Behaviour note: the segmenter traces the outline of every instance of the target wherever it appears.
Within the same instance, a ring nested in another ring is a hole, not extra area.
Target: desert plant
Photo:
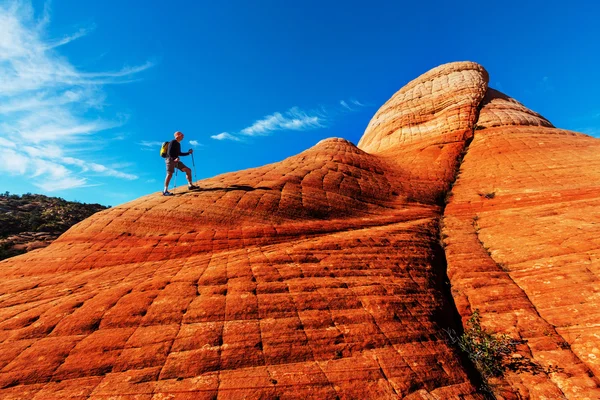
[[[465,332],[458,340],[458,345],[461,350],[466,353],[485,380],[494,377],[502,376],[507,368],[508,357],[516,352],[518,344],[523,343],[523,341],[515,340],[507,335],[490,333],[481,327],[479,310],[475,310],[472,315],[468,320]]]
[[[449,335],[451,343],[456,345],[471,361],[481,375],[483,383],[479,390],[487,396],[494,397],[494,386],[489,382],[491,378],[502,377],[507,371],[524,372],[535,374],[541,373],[548,374],[563,371],[560,367],[551,365],[545,368],[529,358],[516,353],[518,344],[525,344],[527,340],[514,339],[504,334],[494,334],[481,327],[479,310],[477,308],[467,321],[464,333],[459,336],[452,329],[446,329],[446,333]]]

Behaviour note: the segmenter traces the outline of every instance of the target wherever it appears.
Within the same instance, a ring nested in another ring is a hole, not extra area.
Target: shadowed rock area
[[[558,365],[562,370],[548,373],[513,372],[495,383],[505,398],[600,398],[599,328],[600,218],[599,206],[600,140],[554,128],[546,119],[487,86],[488,74],[478,63],[460,62],[439,66],[407,84],[377,111],[357,146],[343,139],[328,139],[299,154],[278,163],[203,180],[200,191],[184,192],[170,198],[153,194],[97,214],[76,225],[47,248],[0,262],[0,397],[20,399],[253,399],[268,398],[291,399],[483,399],[477,374],[447,339],[446,329],[457,330],[477,307],[486,328],[528,340],[518,351],[543,366]],[[445,243],[445,256],[439,245],[440,229]],[[452,298],[444,281],[450,279]]]

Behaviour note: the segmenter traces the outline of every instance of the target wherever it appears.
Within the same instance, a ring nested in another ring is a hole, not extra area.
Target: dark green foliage
[[[99,204],[90,204],[67,201],[61,198],[32,194],[28,193],[21,196],[15,195],[6,192],[0,195],[0,238],[23,232],[63,232],[73,225],[101,210],[108,208]]]
[[[467,322],[467,326],[465,332],[458,340],[458,345],[461,350],[466,353],[479,371],[484,379],[495,377],[502,376],[506,369],[505,360],[515,352],[520,341],[516,341],[506,335],[497,335],[487,332],[481,327],[479,311],[475,310],[473,314]]]
[[[547,374],[563,371],[560,367],[551,365],[546,368],[527,357],[517,353],[517,345],[526,344],[526,340],[516,340],[507,335],[490,333],[481,327],[479,310],[476,309],[467,322],[465,331],[460,337],[452,330],[447,330],[450,339],[461,351],[465,353],[479,372],[483,380],[482,392],[493,397],[494,389],[489,382],[490,378],[502,377],[507,371],[531,373],[535,375],[540,373]]]
[[[8,258],[25,253],[26,252],[25,250],[15,249],[11,246],[13,246],[13,242],[9,241],[5,242],[0,242],[0,260],[2,260]]]
[[[9,236],[26,232],[47,232],[57,234],[63,233],[73,225],[102,210],[109,208],[98,204],[90,204],[74,202],[70,202],[60,198],[28,193],[21,196],[6,192],[0,195],[0,260],[6,258],[23,253],[23,250],[16,250],[12,248],[13,243],[9,241],[1,241]]]

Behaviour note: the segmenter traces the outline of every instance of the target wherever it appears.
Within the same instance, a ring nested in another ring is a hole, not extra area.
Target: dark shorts
[[[165,159],[167,173],[173,173],[175,169],[176,168],[183,171],[183,170],[188,167],[180,161],[176,162],[172,159],[170,158],[166,158],[166,161]]]

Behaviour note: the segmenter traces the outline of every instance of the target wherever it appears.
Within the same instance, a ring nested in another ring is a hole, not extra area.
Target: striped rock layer
[[[477,371],[455,348],[447,332],[461,332],[462,323],[478,308],[485,328],[527,340],[518,353],[544,367],[559,366],[542,374],[516,370],[493,382],[497,394],[505,398],[600,398],[600,284],[600,140],[557,129],[540,115],[487,86],[488,74],[478,63],[462,62],[439,66],[404,86],[376,113],[357,147],[343,139],[328,139],[299,154],[277,163],[202,180],[200,192],[180,190],[171,198],[153,194],[97,214],[70,229],[50,246],[0,263],[0,399],[18,399],[307,399],[484,399]]]

